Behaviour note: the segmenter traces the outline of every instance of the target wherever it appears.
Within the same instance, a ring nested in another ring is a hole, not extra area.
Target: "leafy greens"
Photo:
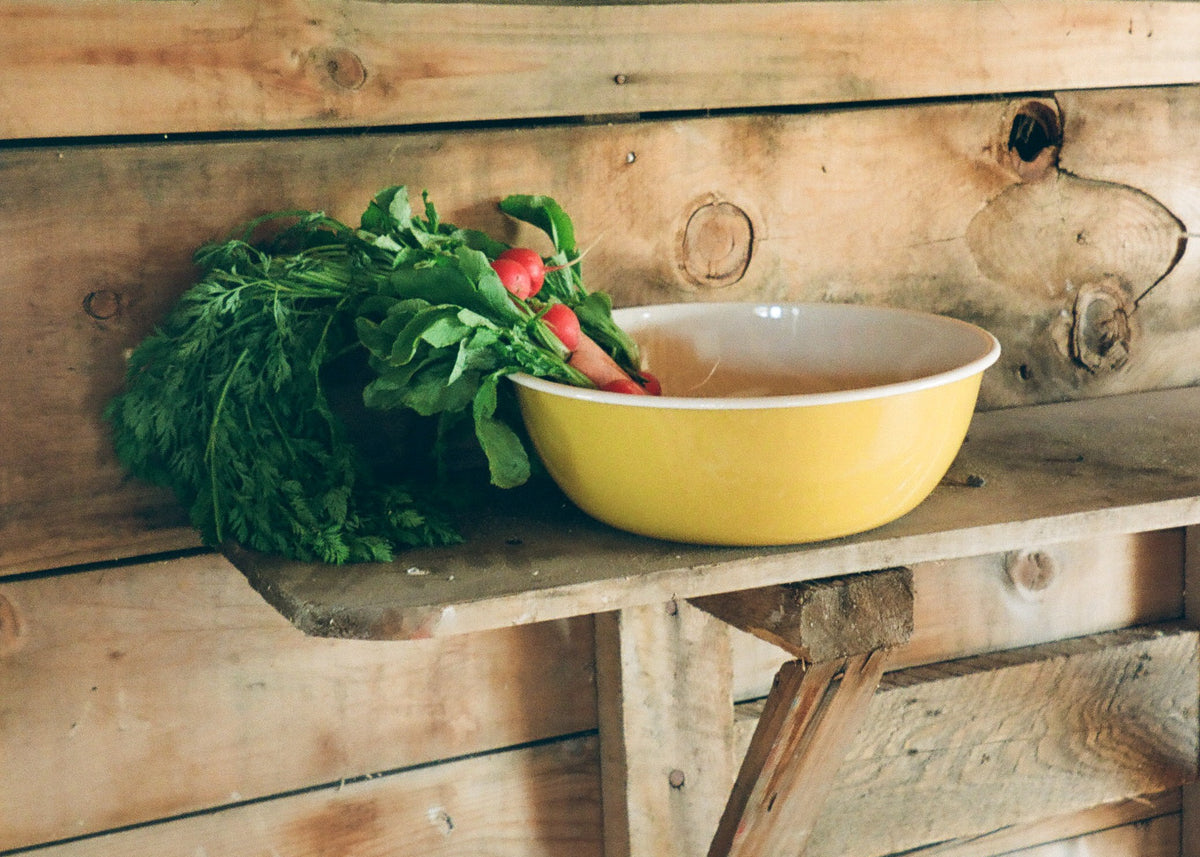
[[[309,562],[389,561],[402,548],[458,542],[454,512],[485,485],[455,465],[474,451],[486,463],[487,481],[503,489],[521,485],[531,477],[530,455],[504,376],[518,371],[586,387],[591,383],[567,362],[569,355],[541,320],[548,299],[573,307],[586,331],[626,367],[637,367],[637,347],[612,320],[609,296],[583,288],[572,221],[552,198],[514,195],[501,201],[501,210],[546,232],[555,248],[543,289],[537,299],[521,300],[507,292],[488,261],[508,247],[480,232],[443,223],[426,194],[419,214],[405,187],[396,185],[376,194],[354,229],[318,211],[271,213],[246,224],[235,238],[201,247],[194,256],[201,276],[129,358],[125,388],[106,407],[118,458],[132,474],[175,491],[206,543],[228,542]],[[364,451],[364,432],[354,430],[342,401],[347,387],[359,410],[392,414],[405,430],[384,439],[400,449],[399,466],[381,466]],[[293,221],[264,244],[251,243],[257,229],[277,221]]]

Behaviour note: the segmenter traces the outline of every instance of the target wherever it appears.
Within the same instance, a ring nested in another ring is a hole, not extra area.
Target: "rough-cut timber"
[[[394,639],[447,634],[817,578],[922,561],[983,554],[1094,536],[1173,527],[1200,521],[1200,389],[1190,388],[977,414],[961,453],[944,482],[922,505],[899,520],[869,532],[834,541],[771,549],[699,548],[628,536],[589,520],[559,499],[476,521],[465,546],[413,552],[396,564],[341,567],[302,564],[231,550],[229,555],[267,600],[309,634]],[[429,573],[415,577],[403,574],[409,565]]]
[[[574,736],[564,740],[450,761],[343,783],[322,783],[322,787],[268,801],[234,802],[227,808],[49,846],[28,853],[42,857],[170,857],[286,855],[290,857],[415,857],[601,857],[601,825],[597,763],[598,746],[594,736]]]
[[[806,845],[826,805],[844,756],[865,716],[886,664],[886,650],[879,650],[811,665],[796,660],[781,667],[708,852],[709,857],[786,857],[805,853]]]
[[[1185,83],[1200,80],[1200,11],[1192,3],[987,1],[970,3],[868,2],[597,5],[345,2],[335,6],[306,0],[261,4],[248,0],[149,4],[121,0],[81,3],[43,1],[5,4],[0,13],[0,137],[9,138],[389,125],[920,98],[977,93]]]
[[[1176,787],[1196,780],[1200,685],[1196,630],[1170,625],[1130,629],[886,674],[855,740],[851,744],[808,845],[805,857],[832,857],[849,854],[875,857],[947,840],[974,835]]]
[[[918,848],[906,853],[904,857],[994,857],[1001,854],[1007,857],[1092,857],[1176,857],[1193,853],[1179,848],[1181,822],[1179,790],[1171,790],[1101,805],[1091,809],[1026,824],[1011,825],[980,836],[972,836]]]
[[[733,752],[733,707],[728,626],[685,602],[670,602],[599,614],[595,617],[597,688],[606,857],[659,857],[666,854],[694,857],[704,854],[734,777],[736,762]]]
[[[776,644],[796,657],[811,663],[838,659],[904,643],[910,639],[913,631],[913,583],[911,570],[900,568],[694,598],[691,603],[739,629]]]
[[[219,555],[203,556],[0,582],[0,853],[53,840],[138,824],[365,775],[595,729],[591,617],[397,646],[304,637],[269,607]]]
[[[619,304],[704,300],[782,300],[880,303],[934,311],[975,320],[1001,338],[1003,356],[983,377],[983,408],[1178,386],[1200,381],[1199,255],[1187,249],[1171,266],[1185,229],[1195,233],[1200,211],[1200,87],[1171,88],[1062,93],[1056,97],[976,99],[859,109],[522,128],[304,136],[234,142],[158,140],[135,146],[74,143],[5,148],[0,157],[0,253],[7,262],[0,317],[10,320],[0,341],[0,365],[38,367],[8,377],[0,417],[0,481],[0,573],[28,571],[196,545],[171,497],[123,477],[100,413],[121,384],[125,354],[155,325],[195,275],[189,257],[200,243],[225,236],[245,219],[279,208],[316,208],[353,222],[374,192],[395,182],[428,189],[445,219],[538,247],[543,237],[516,228],[494,205],[504,193],[549,192],[570,212],[588,253],[584,273],[590,286],[610,291]],[[1014,122],[1040,104],[1063,125],[1056,166],[1039,183],[1021,176],[1008,143]],[[1027,273],[996,262],[996,247],[1012,250],[1004,259],[1048,259],[1044,289],[1031,290]],[[1105,218],[1092,229],[1062,204],[1081,195]],[[1023,207],[1028,221],[1000,231],[989,213]],[[72,218],[52,218],[52,201],[70,200]],[[1117,280],[1096,276],[1111,264]]]

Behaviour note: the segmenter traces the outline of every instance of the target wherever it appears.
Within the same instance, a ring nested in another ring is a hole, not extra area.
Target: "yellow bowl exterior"
[[[688,409],[641,407],[560,396],[517,385],[518,399],[530,438],[557,485],[586,513],[615,527],[643,535],[683,542],[728,545],[770,545],[816,541],[860,532],[896,519],[918,505],[934,488],[955,458],[967,431],[979,391],[981,373],[937,386],[880,397],[800,407],[768,407],[748,409]]]

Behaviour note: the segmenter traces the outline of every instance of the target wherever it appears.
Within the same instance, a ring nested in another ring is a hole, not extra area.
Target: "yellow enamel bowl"
[[[776,545],[822,540],[865,531],[900,517],[925,499],[948,469],[967,433],[984,371],[1000,356],[997,339],[977,326],[951,318],[898,309],[838,304],[692,303],[616,310],[615,319],[640,345],[644,368],[661,379],[664,396],[632,396],[573,387],[524,375],[512,375],[526,429],[551,476],[569,498],[587,514],[618,529],[673,541],[718,545]]]

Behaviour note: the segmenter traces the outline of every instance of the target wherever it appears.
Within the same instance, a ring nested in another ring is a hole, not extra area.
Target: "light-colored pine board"
[[[401,646],[306,638],[269,608],[218,555],[0,583],[0,851],[203,809],[370,773],[596,728],[591,619],[557,622]]]
[[[1184,530],[1176,529],[1129,534],[1100,534],[1083,541],[1041,545],[1033,544],[1002,553],[914,563],[914,627],[911,641],[893,650],[889,666],[900,668],[1183,617]],[[740,632],[732,633],[735,699],[744,700],[767,696],[777,668],[789,657],[776,646]],[[1040,571],[1036,577],[1031,574],[1031,559]]]
[[[1059,857],[1073,857],[1082,854],[1092,857],[1185,857],[1192,852],[1180,849],[1179,836],[1180,822],[1178,789],[1123,801],[1040,822],[1008,828],[964,841],[939,844],[910,852],[911,857]]]
[[[977,414],[960,455],[943,484],[920,506],[897,521],[869,532],[833,541],[774,549],[696,548],[625,535],[585,518],[561,501],[481,520],[463,547],[413,552],[403,560],[430,572],[400,586],[395,564],[334,568],[236,552],[231,557],[269,601],[308,633],[391,638],[420,637],[531,621],[927,561],[1008,551],[1101,535],[1177,527],[1200,519],[1200,389],[1189,388]],[[984,477],[981,488],[966,484],[968,474]]]
[[[671,602],[600,614],[595,617],[597,690],[605,835],[605,857],[656,857],[667,853],[679,857],[703,857],[734,778],[737,763],[733,749],[733,707],[728,626],[686,602]]]
[[[582,737],[446,763],[297,794],[30,851],[38,857],[170,857],[287,855],[291,857],[512,857],[601,857],[597,743],[594,737]]]
[[[943,841],[988,833],[1009,824],[1020,824],[1177,787],[1197,777],[1199,674],[1196,631],[1177,626],[1146,626],[887,674],[838,774],[836,786],[811,836],[806,857],[853,854],[874,857]],[[871,818],[870,826],[846,823],[854,818]]]
[[[19,138],[387,125],[906,99],[965,94],[1200,82],[1200,11],[1191,3],[1095,2],[862,2],[608,5],[506,5],[347,2],[336,7],[300,0],[266,6],[244,0],[189,4],[108,0],[81,5],[64,2],[11,3],[0,10],[0,137]]]
[[[1184,857],[1191,852],[1181,851],[1179,847],[1179,815],[1170,815],[1150,819],[1144,822],[1082,835],[1066,841],[1051,843],[1012,853],[1006,857],[1076,857],[1082,853],[1091,857]],[[922,857],[919,850],[913,857]]]
[[[796,661],[783,665],[767,702],[708,853],[709,857],[782,857],[806,853],[807,844],[835,783],[844,756],[867,712],[884,670],[887,650],[876,650],[842,659],[813,664]]]
[[[7,332],[0,340],[0,365],[38,367],[9,377],[0,435],[12,439],[0,453],[0,570],[19,572],[193,545],[196,541],[168,497],[127,480],[113,461],[101,410],[120,385],[124,354],[145,335],[194,276],[188,258],[197,245],[226,234],[245,219],[277,208],[320,208],[353,223],[374,191],[396,182],[429,189],[444,219],[538,246],[539,237],[513,227],[494,207],[506,192],[543,192],[556,197],[576,220],[590,286],[610,291],[619,304],[704,300],[825,300],[909,306],[969,318],[999,335],[1002,360],[985,375],[980,404],[987,408],[1200,382],[1196,253],[1189,249],[1132,313],[1129,359],[1119,369],[1092,371],[1074,360],[1067,345],[1077,303],[1073,285],[1096,279],[1097,263],[1122,274],[1117,294],[1093,288],[1098,303],[1142,292],[1169,267],[1172,232],[1200,221],[1200,86],[1109,92],[1072,92],[1047,100],[1065,119],[1060,194],[1030,197],[1005,148],[1013,119],[1029,99],[979,99],[889,107],[534,128],[284,138],[227,143],[95,145],[5,149],[0,158],[0,251],[7,263],[0,305]],[[725,258],[687,229],[698,221],[740,223],[754,239],[740,280],[697,281],[694,274]],[[1100,210],[1083,244],[1076,221],[1027,233],[1003,234],[984,215],[999,198],[1009,210],[1032,204],[1037,215]],[[1015,246],[1013,259],[1056,253],[1045,290],[1030,290],[1022,273],[993,263],[985,272],[974,249]]]

